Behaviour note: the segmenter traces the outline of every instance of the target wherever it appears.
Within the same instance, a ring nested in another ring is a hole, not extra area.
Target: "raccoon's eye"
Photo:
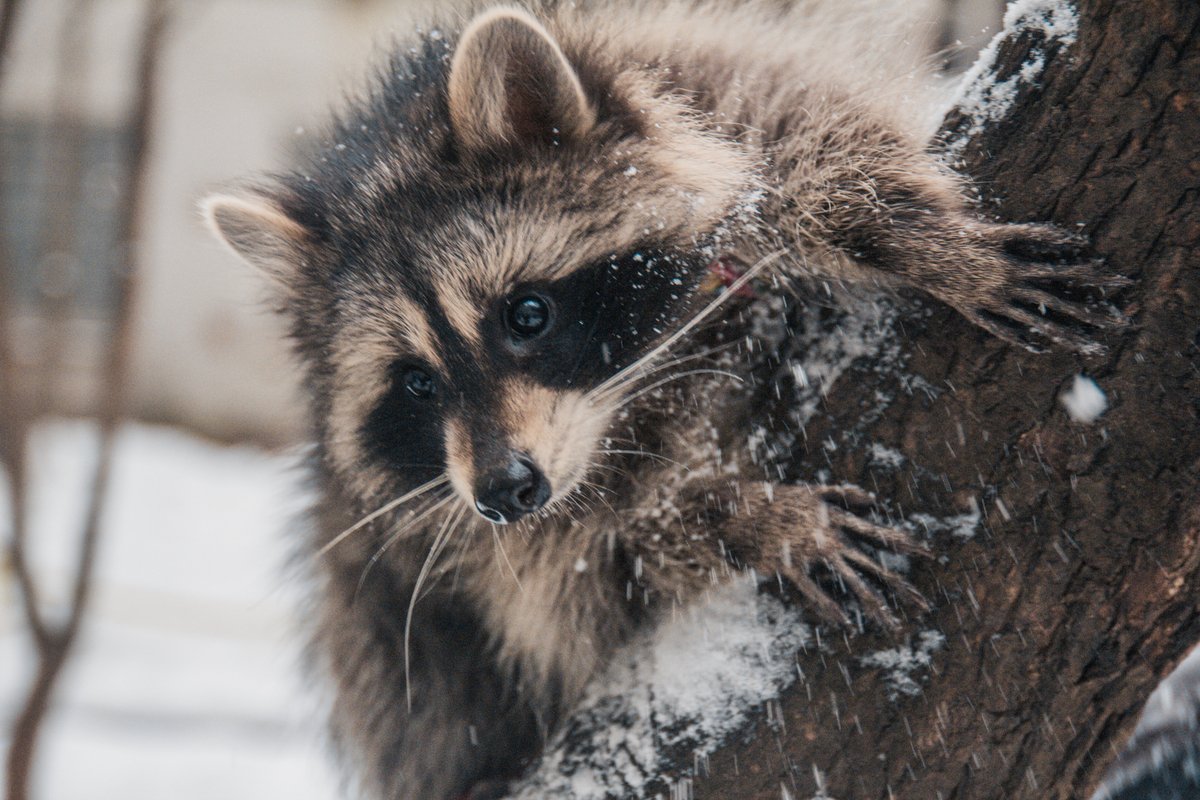
[[[507,314],[507,320],[510,330],[519,337],[528,338],[535,336],[543,332],[549,324],[551,314],[548,302],[543,298],[537,295],[528,295],[516,299],[510,303]]]
[[[433,379],[426,371],[416,368],[409,368],[403,373],[402,378],[405,387],[408,392],[417,398],[426,399],[432,396],[435,392],[435,384]]]

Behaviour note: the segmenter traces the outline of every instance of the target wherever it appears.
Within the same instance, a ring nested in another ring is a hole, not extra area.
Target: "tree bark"
[[[1002,83],[1035,58],[1046,63],[1038,81],[1022,83],[1008,113],[976,130],[977,119],[953,111],[942,128],[986,198],[982,211],[1015,221],[1048,220],[1086,233],[1112,270],[1136,279],[1123,300],[1135,323],[1100,357],[1029,354],[989,338],[943,307],[904,321],[907,371],[925,378],[927,389],[898,397],[875,420],[862,418],[878,393],[894,390],[865,362],[835,384],[791,454],[792,478],[811,480],[819,468],[873,489],[905,513],[959,514],[978,506],[983,528],[974,538],[934,537],[940,560],[915,565],[915,582],[937,607],[910,632],[933,628],[945,635],[919,695],[888,700],[884,674],[859,660],[866,653],[896,646],[891,636],[868,634],[829,645],[834,655],[801,657],[805,677],[781,698],[782,725],[763,725],[713,754],[693,790],[696,798],[960,798],[1087,798],[1127,737],[1148,694],[1200,637],[1200,168],[1200,5],[1191,0],[1080,0],[1077,39],[1067,48],[1048,47],[1043,30],[1014,30],[998,46],[993,79]],[[1092,426],[1071,422],[1056,399],[1079,372],[1094,378],[1106,392],[1110,410]],[[871,443],[882,443],[904,454],[903,466],[883,469],[868,456]]]

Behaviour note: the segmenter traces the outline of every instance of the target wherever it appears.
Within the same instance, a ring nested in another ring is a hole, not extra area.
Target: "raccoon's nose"
[[[525,458],[514,458],[506,468],[485,473],[477,482],[475,494],[475,505],[480,514],[493,523],[504,524],[514,521],[543,507],[551,495],[551,488],[545,476],[532,462]]]

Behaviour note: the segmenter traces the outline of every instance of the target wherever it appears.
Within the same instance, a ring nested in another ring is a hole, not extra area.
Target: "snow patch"
[[[931,534],[940,533],[948,533],[957,538],[964,540],[972,539],[976,534],[981,520],[981,513],[976,503],[975,508],[967,513],[945,517],[936,517],[932,515],[918,512],[909,515],[907,519],[908,523],[906,527]]]
[[[869,457],[872,465],[883,468],[895,470],[900,468],[905,463],[906,458],[901,452],[878,443],[872,443],[868,450]]]
[[[1103,391],[1093,379],[1082,375],[1075,375],[1071,388],[1060,395],[1059,399],[1071,419],[1076,422],[1087,424],[1095,422],[1107,409],[1107,398]]]
[[[677,618],[634,641],[620,652],[601,679],[594,683],[582,705],[547,752],[537,770],[511,796],[517,800],[563,797],[575,800],[609,800],[642,796],[656,780],[673,778],[663,771],[681,762],[680,750],[702,758],[717,748],[725,737],[739,730],[754,712],[793,682],[798,673],[793,654],[809,645],[810,633],[798,611],[758,591],[756,580],[739,579],[716,590],[707,602],[679,612]]]
[[[863,666],[885,670],[884,679],[886,690],[889,700],[896,701],[901,695],[914,696],[921,694],[921,688],[917,678],[929,668],[932,662],[932,654],[945,646],[945,637],[940,631],[926,630],[918,634],[916,643],[897,648],[877,651],[861,658],[860,662]]]
[[[945,151],[952,160],[960,156],[967,143],[989,125],[1007,116],[1013,104],[1022,90],[1036,85],[1051,54],[1074,43],[1077,37],[1079,18],[1074,5],[1066,0],[1018,0],[1009,5],[1004,18],[1003,28],[981,52],[975,63],[963,76],[958,91],[951,104],[968,120],[967,128],[946,142]],[[996,62],[1001,41],[1024,33],[1037,34],[1028,59],[1012,74],[1000,75]]]

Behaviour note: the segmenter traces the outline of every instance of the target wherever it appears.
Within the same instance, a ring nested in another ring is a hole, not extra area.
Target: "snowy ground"
[[[57,800],[140,799],[336,798],[337,784],[319,742],[311,690],[299,686],[295,641],[289,634],[292,597],[281,567],[287,550],[283,527],[301,504],[293,458],[267,455],[253,449],[215,447],[169,429],[129,426],[120,436],[111,513],[107,516],[94,606],[45,728],[35,776],[35,797]],[[41,428],[35,441],[32,561],[52,603],[63,599],[72,538],[77,534],[96,431],[84,422],[61,422]],[[6,730],[33,664],[32,651],[21,627],[12,575],[0,572],[0,717]]]

